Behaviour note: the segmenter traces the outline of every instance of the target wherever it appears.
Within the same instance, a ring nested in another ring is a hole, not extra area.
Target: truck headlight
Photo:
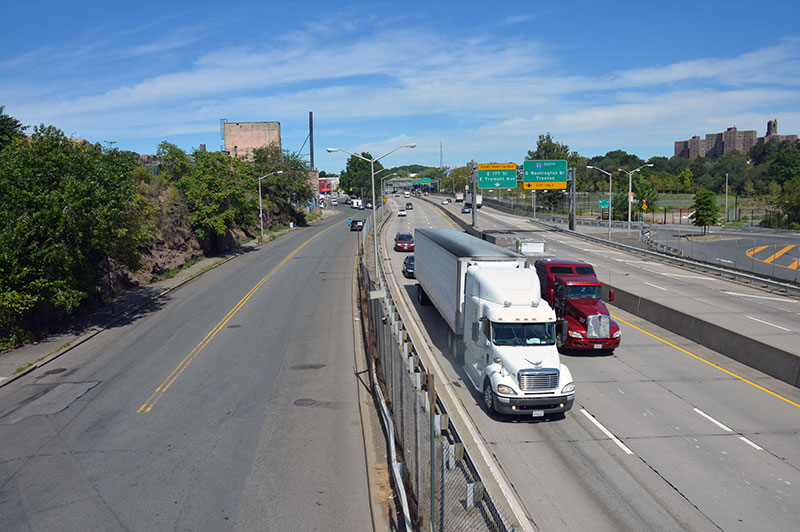
[[[568,333],[570,337],[581,339],[583,338],[583,336],[580,332],[572,330],[569,330]]]
[[[499,394],[508,395],[517,395],[516,391],[512,388],[509,386],[502,384],[497,385],[497,390]]]
[[[620,336],[621,331],[617,330],[619,331],[617,331],[613,334],[613,338],[619,338]]]
[[[575,392],[575,386],[574,382],[570,382],[562,388],[561,393],[564,394],[571,394]]]

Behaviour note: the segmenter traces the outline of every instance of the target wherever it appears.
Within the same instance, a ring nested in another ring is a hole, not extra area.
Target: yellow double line
[[[269,279],[295,255],[304,247],[313,240],[334,227],[338,227],[337,223],[321,231],[304,242],[293,251],[274,268],[253,287],[237,304],[206,336],[179,364],[155,390],[143,405],[138,409],[136,413],[148,413],[161,397],[178,378],[188,366],[216,335],[257,291]]]

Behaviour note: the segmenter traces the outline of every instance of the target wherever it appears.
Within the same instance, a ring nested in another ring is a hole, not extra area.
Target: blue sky
[[[800,2],[781,0],[765,3],[732,1],[612,2],[567,1],[559,2],[303,2],[193,2],[12,2],[5,6],[0,37],[0,105],[26,125],[44,123],[58,127],[68,135],[151,154],[164,139],[189,151],[204,143],[211,151],[220,148],[219,121],[280,121],[284,148],[308,154],[308,112],[314,112],[315,166],[336,173],[345,166],[346,154],[325,152],[326,146],[380,155],[400,145],[416,141],[417,148],[398,150],[381,161],[386,166],[416,163],[438,167],[441,147],[444,166],[458,167],[473,159],[479,162],[521,162],[540,134],[550,132],[556,140],[589,157],[618,148],[645,158],[656,155],[672,156],[674,141],[736,127],[765,133],[767,120],[778,118],[779,134],[800,133]]]

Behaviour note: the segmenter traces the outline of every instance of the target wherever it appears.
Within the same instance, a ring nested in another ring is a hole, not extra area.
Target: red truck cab
[[[570,349],[586,349],[612,351],[620,345],[620,330],[618,324],[611,318],[608,310],[601,297],[602,286],[590,264],[578,261],[551,259],[540,259],[535,262],[535,268],[540,280],[542,296],[553,308],[562,324],[558,329],[558,346]],[[610,289],[609,300],[614,301],[614,292]]]

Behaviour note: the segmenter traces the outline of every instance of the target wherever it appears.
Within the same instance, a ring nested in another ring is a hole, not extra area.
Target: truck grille
[[[518,374],[518,381],[520,389],[524,392],[531,391],[535,391],[552,389],[558,387],[559,375],[559,369],[528,369],[520,370]]]
[[[587,325],[586,329],[588,338],[608,338],[610,335],[610,316],[606,315],[595,315],[587,317]]]

